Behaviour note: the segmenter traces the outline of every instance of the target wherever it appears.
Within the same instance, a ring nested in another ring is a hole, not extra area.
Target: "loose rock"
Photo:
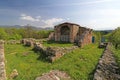
[[[38,77],[34,80],[71,80],[70,76],[66,73],[62,71],[57,70],[53,70],[48,73],[44,74],[40,77]]]

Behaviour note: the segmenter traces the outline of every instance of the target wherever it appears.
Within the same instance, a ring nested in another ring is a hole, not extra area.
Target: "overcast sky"
[[[63,22],[70,22],[78,24],[82,26],[85,26],[96,30],[113,29],[114,29],[120,26],[120,0],[0,0],[0,25],[24,25],[28,24],[39,27],[55,27],[53,26]]]

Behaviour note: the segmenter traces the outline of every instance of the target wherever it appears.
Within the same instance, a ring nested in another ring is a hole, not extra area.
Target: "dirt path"
[[[117,64],[113,54],[111,50],[110,49],[111,44],[109,42],[103,54],[101,59],[100,59],[95,72],[94,75],[94,79],[92,80],[120,80],[120,74],[119,76],[120,70]]]

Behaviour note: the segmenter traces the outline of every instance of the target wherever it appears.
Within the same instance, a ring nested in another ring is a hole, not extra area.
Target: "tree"
[[[114,44],[116,49],[119,47],[120,43],[120,27],[116,29],[111,33],[109,40],[110,38],[110,41]]]
[[[100,43],[101,41],[101,35],[100,31],[93,31],[93,35],[95,38],[95,43]]]
[[[8,36],[4,29],[2,28],[0,28],[0,39],[4,39],[4,40],[8,38]]]

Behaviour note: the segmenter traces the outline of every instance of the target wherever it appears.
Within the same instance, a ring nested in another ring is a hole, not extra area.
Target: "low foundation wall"
[[[5,68],[5,64],[4,51],[4,41],[1,40],[0,43],[0,80],[6,80],[6,73]]]
[[[94,75],[94,79],[92,80],[120,80],[119,69],[118,65],[117,64],[113,54],[110,48],[111,44],[112,43],[108,43],[102,56],[100,59],[95,72]]]

